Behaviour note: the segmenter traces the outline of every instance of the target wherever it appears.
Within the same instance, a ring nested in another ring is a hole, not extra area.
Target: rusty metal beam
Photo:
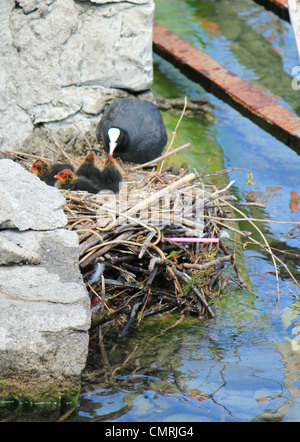
[[[253,86],[225,68],[218,63],[210,56],[198,50],[163,26],[155,22],[153,28],[153,47],[155,52],[175,66],[186,76],[203,87],[209,92],[229,104],[249,119],[300,154],[300,119],[298,116],[279,104],[268,95],[258,90]]]
[[[258,4],[263,6],[267,9],[271,11],[281,18],[289,22],[290,20],[287,2],[286,0],[253,0]]]

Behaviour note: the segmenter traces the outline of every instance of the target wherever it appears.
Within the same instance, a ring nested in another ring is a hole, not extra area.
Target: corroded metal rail
[[[300,0],[253,0],[258,4],[263,6],[267,9],[270,10],[281,18],[291,23],[293,30],[296,44],[298,52],[299,60],[300,62]]]
[[[249,119],[300,154],[300,118],[296,115],[278,103],[270,96],[260,91],[253,86],[225,68],[218,63],[210,56],[200,51],[155,21],[153,28],[153,47],[155,52],[178,68],[180,71],[190,79],[198,83],[208,91],[229,104]]]
[[[281,18],[287,21],[290,21],[288,8],[287,1],[285,0],[253,0],[258,4],[263,6],[277,15]]]

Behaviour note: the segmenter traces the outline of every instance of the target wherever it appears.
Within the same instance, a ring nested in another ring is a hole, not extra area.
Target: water
[[[300,291],[283,266],[279,266],[280,299],[276,308],[276,284],[273,264],[269,256],[260,249],[249,247],[243,253],[243,275],[246,279],[246,288],[242,289],[232,281],[216,304],[217,315],[214,320],[201,322],[192,318],[185,318],[175,327],[167,330],[179,317],[155,318],[145,322],[121,348],[121,355],[109,355],[111,363],[125,360],[137,348],[133,358],[119,374],[117,383],[110,387],[104,387],[97,376],[84,381],[77,409],[65,420],[74,421],[156,422],[252,421],[257,420],[300,422],[300,339]],[[203,122],[198,117],[185,116],[176,135],[176,147],[189,141],[192,145],[174,160],[178,165],[185,161],[197,169],[210,171],[233,167],[239,169],[230,173],[228,179],[235,180],[233,191],[241,200],[263,202],[267,208],[247,209],[247,213],[255,218],[285,221],[299,221],[299,225],[267,223],[258,224],[272,247],[292,253],[278,255],[299,282],[300,228],[300,188],[299,184],[300,156],[224,103],[207,93],[198,85],[188,80],[167,62],[155,55],[154,93],[167,97],[204,97],[215,105],[214,122]],[[156,19],[199,49],[214,57],[219,63],[274,97],[282,104],[300,115],[299,93],[291,88],[292,68],[299,64],[291,26],[249,0],[236,0],[204,1],[156,0]],[[171,135],[179,116],[169,113],[163,115]],[[255,187],[245,184],[246,174],[245,167],[254,174]],[[254,237],[261,242],[261,237],[253,230]]]

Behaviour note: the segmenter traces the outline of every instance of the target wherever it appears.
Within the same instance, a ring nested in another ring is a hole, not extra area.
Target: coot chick
[[[64,169],[58,173],[55,177],[57,180],[57,187],[60,189],[79,190],[86,191],[90,193],[98,193],[98,189],[90,180],[83,176],[78,177],[74,172],[69,169]]]
[[[70,164],[62,163],[55,163],[51,164],[51,165],[42,160],[37,160],[32,165],[30,170],[43,181],[48,185],[53,186],[54,186],[56,182],[55,175],[59,173],[61,170],[65,169],[69,169],[73,171],[74,171],[74,167]]]
[[[97,158],[94,152],[89,152],[85,157],[81,165],[75,174],[79,177],[84,177],[91,181],[94,186],[97,187],[98,191],[105,190],[110,190],[116,193],[119,191],[119,185],[123,180],[123,178],[116,161],[111,155],[108,155],[106,159],[102,162],[103,168],[100,170],[97,166]]]
[[[85,157],[82,163],[76,173],[78,177],[79,176],[83,176],[94,182],[102,181],[101,180],[101,173],[100,169],[97,167],[97,158],[94,152],[89,152]]]
[[[156,106],[152,103],[147,101],[137,99],[125,98],[121,98],[116,101],[106,109],[96,129],[96,133],[99,143],[103,145],[105,150],[116,157],[120,157],[122,160],[137,163],[144,163],[152,160],[161,155],[167,142],[167,132],[160,112]]]
[[[120,185],[123,181],[123,177],[116,160],[111,156],[113,155],[108,155],[102,163],[103,167],[101,170],[101,175],[100,190],[104,190],[104,189],[113,191],[114,193],[118,193],[120,189]]]

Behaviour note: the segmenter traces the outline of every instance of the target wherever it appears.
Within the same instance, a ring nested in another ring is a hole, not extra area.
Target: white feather
[[[103,263],[99,263],[99,262],[95,265],[95,269],[94,271],[87,281],[91,286],[94,283],[99,281],[100,280],[105,268],[105,264]]]

